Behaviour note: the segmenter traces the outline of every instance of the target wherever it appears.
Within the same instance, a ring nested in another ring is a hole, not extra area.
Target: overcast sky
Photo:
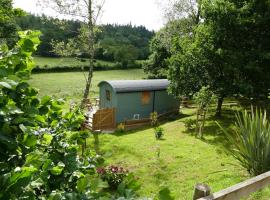
[[[163,26],[162,15],[161,10],[156,2],[158,0],[107,0],[104,7],[104,11],[101,20],[102,23],[110,23],[127,24],[131,22],[134,25],[142,25],[146,26],[149,30],[159,30]],[[38,13],[38,10],[36,6],[36,0],[14,0],[14,7],[19,7],[29,12],[34,13]],[[49,10],[46,14],[50,14]]]

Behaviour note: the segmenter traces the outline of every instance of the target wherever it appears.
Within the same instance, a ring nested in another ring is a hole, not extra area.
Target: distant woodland
[[[144,60],[148,58],[149,54],[149,42],[152,38],[155,32],[147,30],[144,26],[133,26],[130,24],[126,25],[110,24],[99,26],[96,31],[95,46],[95,58],[98,59],[108,61],[120,61],[124,58],[127,60]],[[25,16],[17,18],[16,22],[20,30],[25,30],[29,29],[34,30],[40,30],[42,33],[41,39],[41,43],[35,55],[50,57],[54,57],[58,56],[54,53],[51,42],[54,41],[62,42],[66,42],[70,39],[74,38],[78,36],[81,25],[82,22],[70,20],[60,20],[45,16],[37,16],[29,14]],[[88,55],[80,55],[83,57]]]

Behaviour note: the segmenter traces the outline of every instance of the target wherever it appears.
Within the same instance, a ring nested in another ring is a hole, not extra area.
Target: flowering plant
[[[122,167],[114,166],[113,165],[109,166],[104,168],[104,167],[97,168],[97,172],[100,176],[103,181],[107,181],[110,187],[110,188],[115,189],[123,182],[124,178],[128,176],[128,170],[127,170]]]

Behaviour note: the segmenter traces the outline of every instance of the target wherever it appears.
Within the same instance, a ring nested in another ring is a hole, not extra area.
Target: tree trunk
[[[92,0],[89,0],[88,3],[88,21],[89,39],[89,68],[87,80],[83,96],[83,99],[81,103],[81,109],[84,105],[84,104],[88,98],[91,86],[93,74],[94,62],[94,30],[93,17],[92,4]]]
[[[201,0],[197,0],[198,8],[198,9],[195,20],[195,24],[198,25],[200,21],[201,9]]]
[[[217,105],[216,112],[215,116],[217,117],[221,117],[221,113],[224,97],[225,96],[220,96],[218,99]]]

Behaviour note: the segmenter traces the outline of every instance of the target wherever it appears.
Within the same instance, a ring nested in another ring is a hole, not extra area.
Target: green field
[[[45,68],[45,65],[47,68],[60,67],[65,67],[63,66],[74,67],[87,66],[88,64],[87,59],[83,59],[84,61],[74,58],[60,58],[46,57],[42,57],[36,56],[35,58],[34,56],[34,61],[38,67],[39,66],[41,68]],[[96,62],[101,64],[102,65],[106,65],[111,66],[115,63],[104,61],[98,60]]]
[[[79,72],[66,72],[62,73],[47,73],[33,74],[31,77],[30,84],[38,89],[39,89],[39,95],[41,96],[48,95],[52,95],[58,98],[64,98],[77,100],[82,96],[85,85],[87,73]],[[127,79],[141,79],[146,77],[142,70],[138,69],[134,69],[130,70],[122,70],[104,71],[100,71],[94,72],[94,75],[91,92],[91,97],[98,97],[98,83],[103,80]]]
[[[139,192],[140,196],[154,197],[164,187],[168,187],[172,193],[176,200],[185,200],[192,199],[194,185],[197,183],[208,183],[214,193],[215,192],[226,188],[249,178],[247,173],[232,156],[227,153],[228,146],[225,139],[213,119],[209,118],[205,128],[205,138],[202,140],[197,138],[191,133],[186,132],[183,121],[188,118],[195,118],[195,109],[184,109],[181,117],[177,120],[165,123],[162,126],[165,131],[164,140],[157,141],[154,135],[154,131],[151,127],[142,130],[123,133],[105,134],[99,136],[100,150],[105,157],[107,166],[111,164],[124,167],[134,173],[141,185]],[[234,123],[234,115],[231,109],[227,108],[225,112],[225,117],[218,121],[224,126],[227,127]],[[247,199],[258,200],[264,200],[269,199],[270,193],[270,189],[266,189],[252,195]],[[88,143],[91,149],[95,149],[93,139],[89,139]],[[160,149],[160,157],[158,158],[158,149]]]

